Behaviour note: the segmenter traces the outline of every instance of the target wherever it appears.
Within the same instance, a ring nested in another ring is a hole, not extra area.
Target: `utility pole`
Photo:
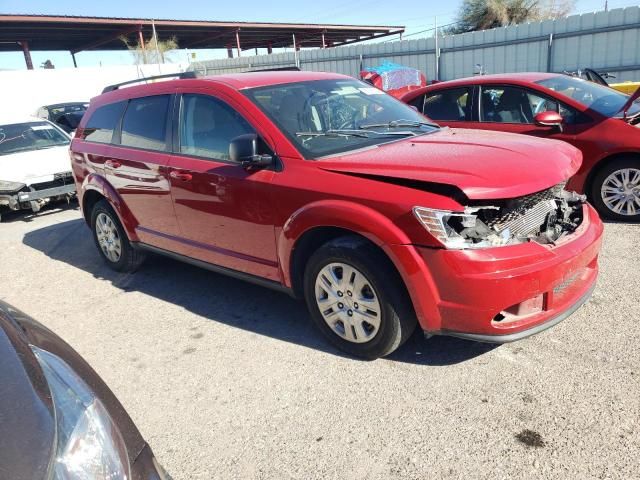
[[[163,59],[162,58],[160,54],[158,43],[157,33],[156,32],[154,20],[152,18],[152,27],[153,35],[155,43],[155,47],[157,55],[157,59],[159,71],[160,75],[162,73],[160,65],[162,59],[162,63],[164,63]]]
[[[433,80],[439,81],[440,59],[439,61],[440,54],[439,50],[438,33],[438,26],[437,17],[438,16],[434,17],[435,25],[435,79]]]

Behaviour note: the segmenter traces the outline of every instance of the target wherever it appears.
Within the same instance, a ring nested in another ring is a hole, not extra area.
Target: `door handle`
[[[169,176],[173,179],[184,181],[191,181],[193,176],[189,173],[187,173],[181,172],[177,170],[171,170],[169,174]]]
[[[109,159],[105,161],[105,166],[111,168],[116,169],[120,167],[121,165],[121,163],[117,161],[110,159]]]

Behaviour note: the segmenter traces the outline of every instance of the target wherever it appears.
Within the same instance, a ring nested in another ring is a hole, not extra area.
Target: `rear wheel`
[[[591,197],[594,205],[600,214],[605,218],[613,220],[629,222],[640,222],[640,159],[629,157],[616,160],[605,166],[596,174],[593,180],[591,192]]]
[[[111,268],[117,271],[124,272],[131,272],[136,270],[144,260],[144,253],[139,250],[133,248],[127,237],[125,232],[115,212],[106,200],[100,200],[95,205],[92,211],[91,220],[91,227],[95,243],[102,257]]]
[[[313,320],[316,325],[332,344],[341,350],[356,356],[372,359],[390,354],[409,338],[416,325],[413,308],[399,276],[388,259],[370,243],[357,237],[341,237],[322,246],[311,256],[305,270],[305,298]]]

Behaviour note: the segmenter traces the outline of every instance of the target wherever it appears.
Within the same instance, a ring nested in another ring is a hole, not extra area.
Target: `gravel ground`
[[[160,257],[153,257],[134,275],[113,273],[103,265],[76,208],[49,209],[36,216],[24,215],[5,217],[0,225],[0,297],[38,319],[73,345],[92,365],[122,401],[161,462],[175,479],[267,479],[610,478],[640,478],[640,257],[638,225],[607,224],[599,284],[591,301],[567,320],[547,332],[517,343],[498,347],[445,338],[424,339],[418,334],[390,358],[369,362],[346,358],[326,345],[311,326],[303,306],[287,296]]]

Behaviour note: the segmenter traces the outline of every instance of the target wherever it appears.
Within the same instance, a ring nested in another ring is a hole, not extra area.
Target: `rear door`
[[[474,106],[473,86],[463,86],[432,91],[418,97],[409,103],[426,116],[440,125],[458,128],[473,128],[471,123]]]
[[[178,227],[172,202],[167,169],[167,165],[171,157],[172,143],[172,129],[171,116],[175,95],[168,93],[157,95],[134,98],[127,101],[119,126],[114,135],[113,143],[108,152],[108,158],[105,163],[105,172],[107,180],[113,185],[136,220],[138,225],[136,231],[141,241],[163,248],[171,248],[166,239],[166,235],[178,235]]]
[[[175,153],[170,162],[169,176],[174,206],[183,240],[182,253],[210,263],[274,280],[279,280],[274,228],[274,206],[270,185],[276,169],[247,169],[229,159],[229,147],[231,140],[237,136],[257,131],[248,118],[247,112],[241,112],[232,99],[210,95],[208,91],[190,91],[179,95],[180,108],[175,117],[177,128]],[[262,140],[263,153],[273,153]]]

